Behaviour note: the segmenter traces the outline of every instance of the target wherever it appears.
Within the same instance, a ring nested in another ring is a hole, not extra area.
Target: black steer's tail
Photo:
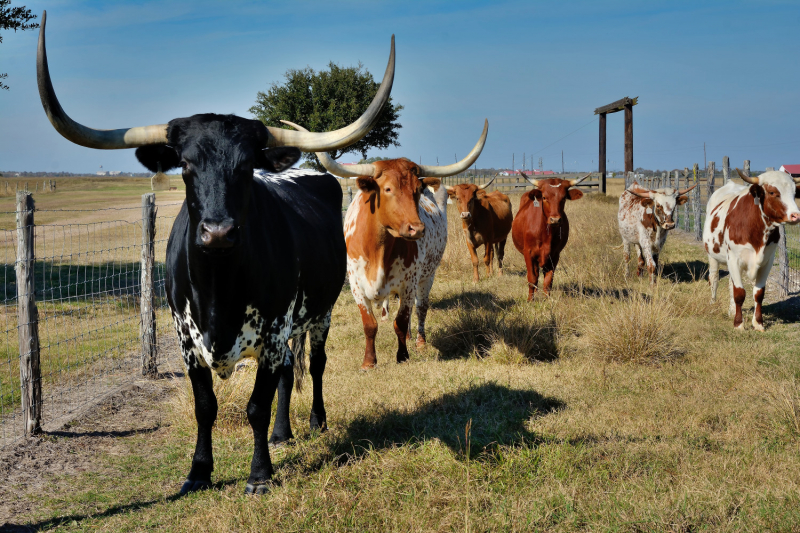
[[[305,373],[305,350],[306,340],[308,333],[306,332],[298,336],[291,339],[290,349],[291,349],[294,355],[294,366],[295,386],[296,392],[301,392]]]

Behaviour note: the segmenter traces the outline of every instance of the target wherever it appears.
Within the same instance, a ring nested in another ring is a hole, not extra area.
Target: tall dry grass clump
[[[590,317],[584,321],[581,327],[584,344],[592,354],[607,362],[630,363],[659,362],[683,355],[687,351],[681,342],[682,311],[673,303],[674,299],[669,296],[650,296],[636,292],[618,299],[609,296],[600,298]]]
[[[215,428],[226,429],[233,429],[249,425],[246,412],[247,404],[251,396],[255,380],[257,366],[249,361],[238,368],[227,380],[222,380],[213,372],[213,388],[218,404],[218,414],[215,424]],[[184,424],[188,421],[194,424],[195,416],[194,410],[195,406],[193,393],[190,380],[186,377],[178,383],[176,393],[172,397],[172,413],[176,423]]]

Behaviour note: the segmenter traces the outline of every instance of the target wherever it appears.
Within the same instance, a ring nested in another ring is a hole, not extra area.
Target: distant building
[[[782,165],[779,170],[788,173],[794,177],[800,177],[800,164],[791,164],[789,165]]]

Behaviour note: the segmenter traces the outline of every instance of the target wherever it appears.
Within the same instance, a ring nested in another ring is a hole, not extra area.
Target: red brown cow
[[[496,176],[492,180],[480,186],[473,184],[459,184],[447,189],[448,195],[456,202],[461,216],[462,226],[473,266],[474,282],[479,280],[477,247],[484,246],[484,262],[486,266],[487,276],[491,275],[493,256],[496,252],[498,263],[498,274],[502,276],[502,265],[507,237],[511,229],[513,216],[511,203],[507,195],[497,191],[488,194],[485,190],[494,180]]]
[[[540,269],[544,272],[543,292],[549,295],[555,269],[558,263],[560,254],[567,242],[569,234],[569,223],[564,210],[566,201],[580,199],[584,194],[578,189],[570,189],[591,175],[578,179],[567,180],[556,178],[534,180],[522,175],[534,185],[534,189],[523,194],[520,203],[519,210],[512,223],[512,239],[516,248],[523,254],[526,264],[529,290],[528,301],[532,300],[537,289]]]

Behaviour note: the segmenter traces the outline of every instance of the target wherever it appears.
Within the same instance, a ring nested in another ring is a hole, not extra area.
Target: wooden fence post
[[[701,191],[698,172],[698,164],[694,163],[692,172],[693,174],[693,181],[696,186],[693,192],[694,228],[695,237],[697,241],[702,241],[701,212]]]
[[[744,160],[743,169],[744,174],[749,177],[750,175],[750,160]]]
[[[348,186],[348,208],[351,203],[352,203],[353,199],[353,194],[352,187],[350,186]]]
[[[708,163],[706,174],[707,180],[707,199],[709,199],[714,192],[715,186],[715,162],[712,161]]]
[[[142,195],[142,241],[141,264],[141,315],[140,336],[142,351],[142,375],[153,378],[157,376],[156,316],[155,311],[155,296],[153,275],[155,248],[154,244],[156,215],[155,198],[155,193],[147,193]]]
[[[27,437],[41,432],[41,419],[42,399],[40,361],[40,350],[38,326],[38,311],[35,299],[34,270],[34,240],[35,236],[34,219],[34,200],[29,192],[19,191],[16,196],[17,255],[16,268],[16,288],[17,292],[19,352],[20,358],[20,381],[24,431]]]
[[[723,160],[723,169],[722,167],[724,185],[728,183],[730,180],[730,172],[729,157],[724,155]]]
[[[779,246],[778,251],[779,273],[778,281],[779,289],[779,294],[782,298],[788,296],[789,290],[789,258],[788,253],[787,238],[784,224],[779,225]]]
[[[684,230],[688,232],[689,228],[689,210],[690,202],[687,201],[683,206]],[[690,186],[689,171],[687,167],[684,167],[683,174],[684,188],[688,188]]]

